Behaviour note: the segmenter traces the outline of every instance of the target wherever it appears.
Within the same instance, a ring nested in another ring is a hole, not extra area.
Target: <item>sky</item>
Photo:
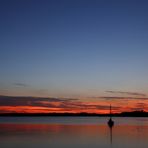
[[[70,0],[0,0],[0,89],[0,104],[1,108],[0,112],[35,112],[43,111],[52,112],[62,112],[66,111],[73,112],[108,112],[108,107],[111,103],[116,112],[141,109],[148,111],[148,70],[147,66],[148,60],[147,56],[148,54],[148,4],[147,0]],[[21,101],[24,103],[19,103]]]

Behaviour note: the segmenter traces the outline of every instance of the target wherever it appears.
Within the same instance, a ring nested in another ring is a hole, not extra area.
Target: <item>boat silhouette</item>
[[[112,119],[111,106],[110,104],[110,119],[108,121],[108,125],[111,129],[114,125],[114,121]]]

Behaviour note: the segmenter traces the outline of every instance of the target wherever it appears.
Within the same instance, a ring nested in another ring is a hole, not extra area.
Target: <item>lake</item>
[[[14,148],[18,147],[23,148],[78,148],[148,148],[148,118],[137,118],[133,117],[129,118],[125,117],[114,117],[113,119],[115,122],[114,128],[110,129],[107,124],[108,118],[106,117],[0,117],[0,148]]]

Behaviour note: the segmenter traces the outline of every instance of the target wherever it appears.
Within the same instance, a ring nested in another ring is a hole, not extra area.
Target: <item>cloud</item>
[[[140,96],[145,97],[146,95],[146,94],[134,92],[130,92],[118,91],[114,91],[108,90],[104,92],[115,94],[124,94],[129,95]]]
[[[13,83],[13,85],[20,87],[28,87],[30,86],[24,83]]]
[[[138,103],[134,106],[136,107],[132,109],[138,110],[142,110],[144,109],[148,110],[148,104],[146,103],[144,103],[140,102],[142,103]]]
[[[106,111],[110,108],[109,107],[108,105],[101,105],[95,102],[83,102],[78,99],[72,98],[54,98],[36,97],[30,97],[12,96],[0,96],[0,108],[5,107],[9,107],[9,108],[13,107],[17,107],[18,110],[20,106],[22,109],[23,107],[25,108],[26,106],[42,108],[43,111],[43,108],[46,108],[46,110],[48,109],[52,111],[89,111],[98,110],[96,111],[102,110]],[[119,108],[121,107],[116,106],[112,106],[112,109],[115,110],[121,109]]]
[[[119,96],[100,96],[96,97],[98,96],[93,96],[88,98],[98,99],[102,100],[100,99],[107,100],[128,100],[126,101],[131,100],[148,100],[148,98],[146,97],[133,97],[129,96],[125,97]]]
[[[37,97],[32,97],[16,96],[0,96],[0,106],[38,106],[47,107],[51,107],[55,106],[53,104],[53,102],[57,103],[55,102],[68,102],[73,101],[78,99],[69,99],[65,98],[67,99],[53,98]]]
[[[117,100],[115,99],[120,100],[120,99],[123,100],[132,100],[130,99],[137,100],[148,100],[148,98],[142,97],[126,97],[112,96],[113,97],[109,96],[103,96],[98,98],[109,100]]]

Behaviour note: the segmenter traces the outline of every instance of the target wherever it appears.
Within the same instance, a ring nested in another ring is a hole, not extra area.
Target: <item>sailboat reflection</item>
[[[110,143],[112,146],[112,128],[114,127],[109,127],[110,129]]]

